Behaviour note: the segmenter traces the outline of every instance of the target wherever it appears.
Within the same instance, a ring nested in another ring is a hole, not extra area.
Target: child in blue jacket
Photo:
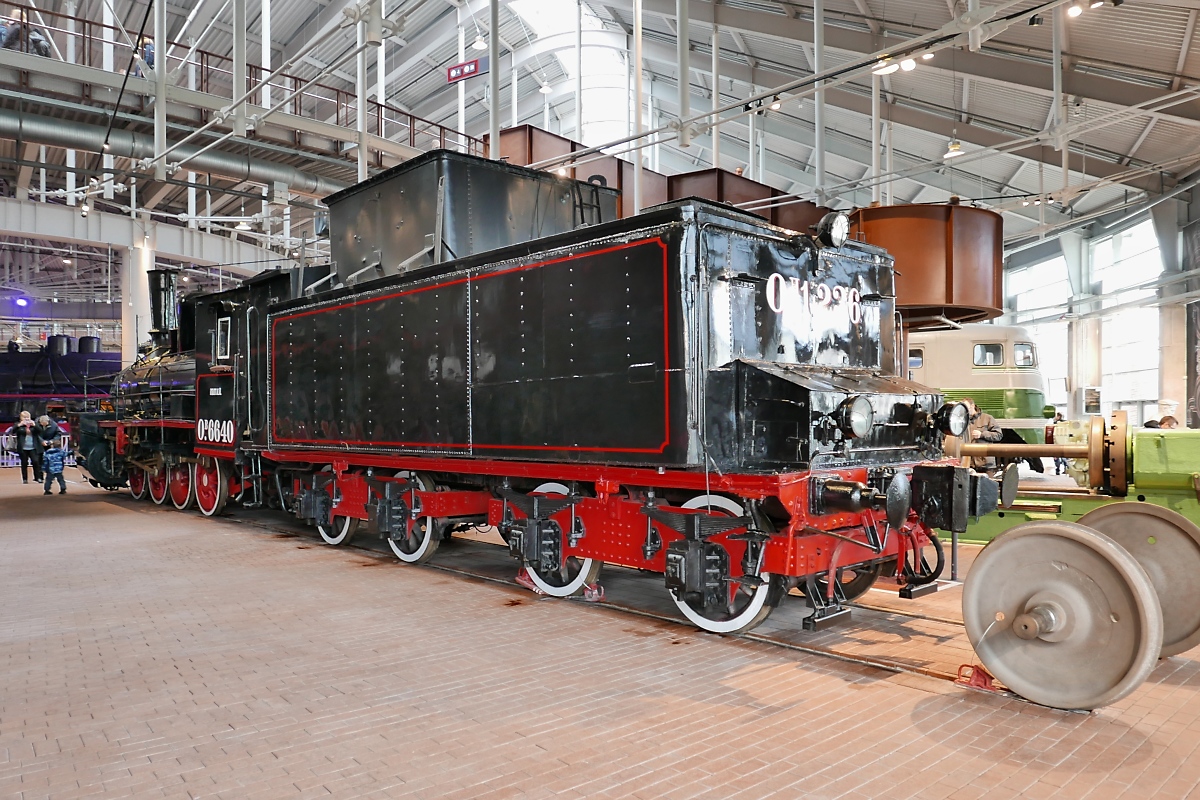
[[[52,447],[43,452],[43,470],[45,475],[44,488],[44,495],[51,495],[52,479],[57,478],[60,488],[59,494],[67,493],[63,473],[67,453],[62,447],[62,440],[56,437],[52,443]]]

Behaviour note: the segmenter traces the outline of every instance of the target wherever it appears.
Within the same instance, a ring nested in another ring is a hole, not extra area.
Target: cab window
[[[975,344],[973,354],[973,362],[975,366],[1002,366],[1004,362],[1003,349],[1003,345],[999,343],[990,343],[986,344]]]
[[[215,360],[220,361],[229,359],[230,355],[230,343],[231,321],[231,317],[224,317],[217,320],[217,329],[215,353]]]
[[[1014,352],[1015,366],[1020,367],[1036,367],[1036,358],[1034,346],[1030,343],[1018,343],[1014,345]]]
[[[908,365],[910,369],[919,369],[923,367],[923,349],[910,349],[908,355]]]

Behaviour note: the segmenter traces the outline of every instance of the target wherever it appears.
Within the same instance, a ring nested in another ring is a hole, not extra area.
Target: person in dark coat
[[[28,468],[32,464],[35,482],[42,482],[42,445],[38,428],[28,411],[21,411],[19,421],[9,428],[7,433],[15,438],[13,449],[19,455],[23,483],[29,483]]]
[[[51,443],[62,435],[62,431],[60,427],[52,418],[47,415],[43,415],[37,418],[36,423],[40,439],[39,443],[43,446],[43,450],[51,445]]]
[[[970,408],[970,419],[967,431],[967,438],[969,443],[999,443],[1003,437],[1003,432],[991,415],[979,409],[972,398],[964,398],[963,402]],[[976,456],[971,458],[970,466],[978,472],[990,472],[996,470],[996,460],[992,457],[982,457]]]
[[[23,10],[18,19],[10,21],[0,42],[1,48],[26,52],[45,57],[50,57],[51,49],[44,33],[40,30],[31,26],[28,21],[27,14]]]

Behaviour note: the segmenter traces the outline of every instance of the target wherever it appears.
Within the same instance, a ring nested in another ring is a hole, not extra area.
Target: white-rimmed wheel
[[[218,459],[205,456],[196,463],[194,474],[194,489],[197,508],[206,516],[215,516],[223,511],[229,496],[229,483],[226,472]]]
[[[320,523],[317,524],[317,530],[324,542],[329,545],[336,546],[348,544],[357,530],[360,522],[357,518],[342,516],[333,516],[332,523],[328,525]]]
[[[1179,513],[1163,507],[1129,501],[1111,503],[1092,510],[1078,520],[1079,524],[1091,527],[1110,537],[1133,556],[1145,570],[1157,594],[1163,617],[1163,642],[1161,656],[1166,657],[1184,652],[1200,644],[1200,591],[1196,584],[1196,577],[1200,572],[1200,528]]]
[[[585,589],[597,581],[603,562],[597,559],[569,556],[564,558],[561,567],[557,569],[535,568],[529,565],[526,571],[530,579],[537,588],[549,596],[558,597],[570,597],[583,594]],[[530,494],[540,494],[552,497],[567,497],[570,493],[570,489],[562,483],[548,482],[537,486]]]
[[[193,465],[186,463],[180,463],[170,467],[167,473],[168,491],[172,504],[177,510],[185,510],[191,506],[194,500],[193,483]]]
[[[143,500],[147,495],[148,482],[146,471],[139,467],[135,466],[130,466],[127,473],[128,481],[131,497],[136,500]]]
[[[1015,527],[995,539],[975,558],[963,588],[963,613],[967,634],[983,666],[1013,691],[1034,702],[1063,709],[1092,709],[1116,702],[1136,689],[1154,668],[1162,646],[1163,624],[1157,596],[1146,572],[1128,552],[1104,534],[1080,524],[1055,520],[1030,522]]]
[[[166,502],[169,492],[168,468],[161,466],[156,470],[148,474],[147,479],[148,490],[150,498],[156,505],[161,505]]]
[[[765,620],[784,595],[782,582],[763,572],[760,576],[761,584],[754,586],[739,582],[730,582],[727,589],[729,602],[718,608],[708,607],[677,596],[674,590],[670,592],[672,599],[683,615],[692,623],[703,630],[713,633],[730,634],[742,633],[755,627]],[[730,498],[719,495],[705,494],[689,499],[681,507],[691,509],[701,509],[718,516],[743,516],[745,512],[741,504]]]
[[[407,532],[391,534],[386,538],[394,554],[403,562],[409,564],[422,564],[429,560],[436,551],[440,541],[440,531],[435,519],[430,516],[420,516],[409,520]],[[436,488],[434,481],[428,476],[421,473],[402,471],[395,476],[408,480],[414,489],[425,492],[432,491]]]

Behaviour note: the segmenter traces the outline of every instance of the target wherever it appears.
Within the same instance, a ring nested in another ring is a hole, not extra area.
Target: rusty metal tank
[[[959,323],[992,319],[1003,313],[1003,226],[1001,216],[996,212],[953,203],[942,205],[895,205],[859,209],[852,214],[852,236],[886,249],[895,257],[897,306],[903,314],[906,328],[944,327],[946,319]]]

